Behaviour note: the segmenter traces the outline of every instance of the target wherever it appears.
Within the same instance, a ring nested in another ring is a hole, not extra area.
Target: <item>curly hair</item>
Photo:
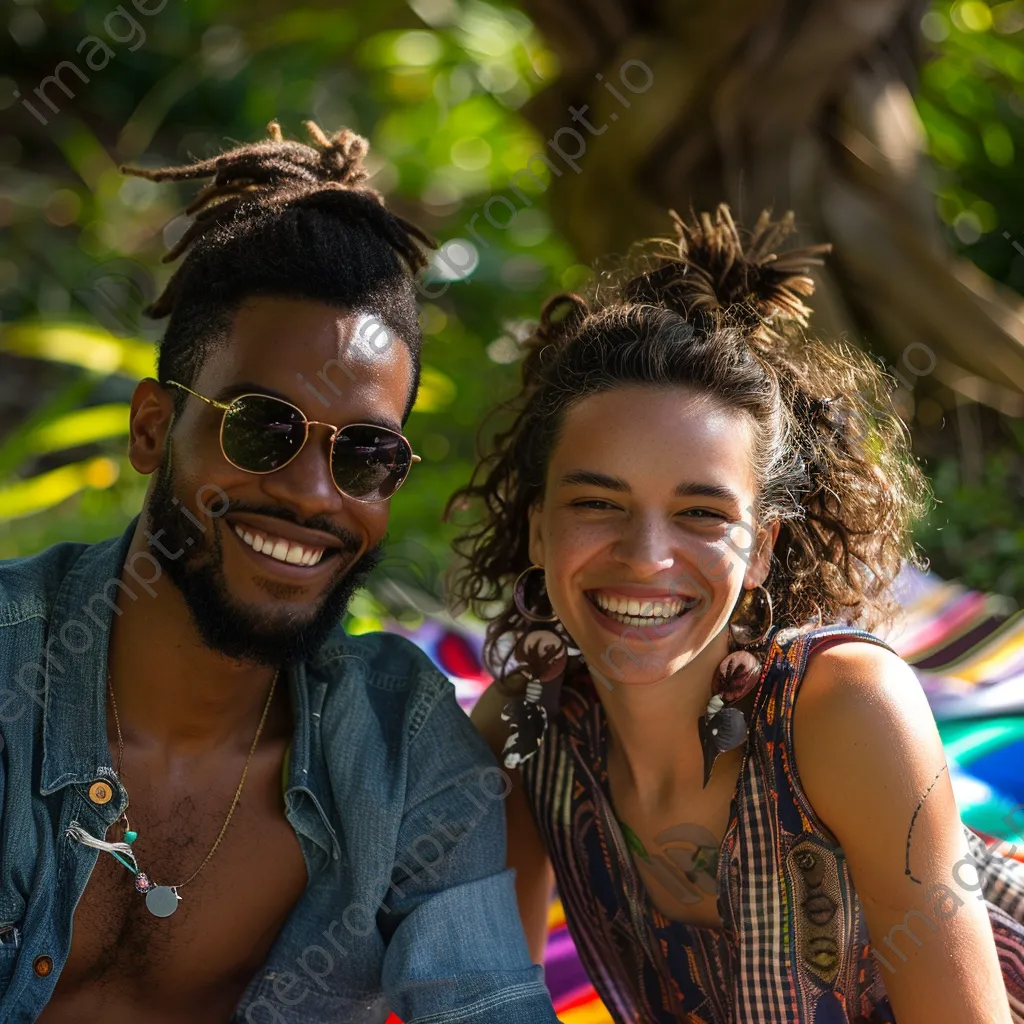
[[[753,467],[758,485],[756,520],[781,524],[765,585],[774,604],[775,623],[784,627],[847,620],[875,628],[896,609],[887,590],[905,560],[918,561],[909,528],[926,507],[928,485],[909,451],[908,432],[888,401],[891,381],[865,353],[846,344],[827,344],[806,335],[813,285],[810,270],[831,247],[822,245],[778,252],[779,244],[795,229],[792,212],[775,221],[764,211],[750,232],[738,228],[725,204],[685,221],[672,211],[676,237],[640,243],[622,265],[601,274],[587,297],[566,292],[548,301],[526,346],[521,392],[497,411],[513,419],[479,461],[469,484],[452,495],[445,513],[479,507],[480,513],[454,542],[459,559],[448,580],[452,603],[489,620],[486,654],[490,667],[501,674],[500,640],[529,626],[509,599],[510,585],[528,565],[528,512],[543,496],[548,462],[568,410],[587,396],[622,386],[683,387],[750,416],[754,424]]]
[[[185,257],[164,290],[144,312],[154,318],[171,317],[158,353],[158,378],[192,384],[212,345],[226,338],[234,313],[244,300],[257,296],[309,299],[345,309],[371,312],[409,346],[413,364],[413,383],[405,412],[407,418],[419,384],[421,336],[412,277],[428,263],[425,251],[435,247],[433,240],[414,225],[384,208],[382,195],[365,184],[369,174],[363,162],[369,147],[365,139],[345,128],[328,137],[312,120],[305,123],[312,145],[286,141],[276,120],[267,126],[271,139],[234,148],[214,158],[183,166],[154,169],[122,167],[122,172],[157,182],[212,178],[183,212],[195,219],[163,259],[166,263]]]

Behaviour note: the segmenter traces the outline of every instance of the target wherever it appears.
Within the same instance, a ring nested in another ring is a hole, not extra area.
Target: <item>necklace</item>
[[[135,889],[145,896],[147,909],[156,917],[168,917],[175,912],[181,899],[178,890],[193,881],[215,854],[226,832],[240,798],[251,762],[268,714],[280,671],[275,674],[266,702],[237,787],[226,818],[213,845],[200,865],[185,881],[176,885],[160,885],[153,883],[148,874],[140,869],[134,854],[133,846],[139,834],[131,829],[126,813],[122,813],[125,827],[124,842],[113,844],[94,842],[88,843],[107,850],[135,875]],[[108,684],[118,740],[118,755],[115,773],[119,782],[124,748],[123,739],[111,677],[108,672]]]

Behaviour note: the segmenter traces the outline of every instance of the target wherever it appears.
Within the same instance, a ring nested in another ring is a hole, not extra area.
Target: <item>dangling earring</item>
[[[529,623],[552,625],[526,629],[517,641],[513,652],[519,667],[512,673],[527,682],[524,696],[507,702],[501,713],[501,720],[510,723],[510,730],[502,751],[505,768],[514,769],[537,753],[547,729],[547,710],[540,702],[543,684],[558,679],[566,668],[569,650],[564,629],[551,608],[546,592],[543,566],[533,565],[519,575],[513,589],[513,601],[521,616]]]
[[[737,747],[746,740],[748,726],[744,714],[735,704],[748,694],[759,681],[763,665],[761,660],[744,647],[758,647],[769,637],[773,624],[773,611],[770,595],[765,587],[759,585],[752,590],[746,591],[738,603],[729,627],[731,641],[736,648],[718,665],[712,685],[713,693],[705,712],[698,720],[698,731],[702,748],[704,765],[703,787],[707,787],[717,755]],[[759,605],[755,611],[750,605]]]

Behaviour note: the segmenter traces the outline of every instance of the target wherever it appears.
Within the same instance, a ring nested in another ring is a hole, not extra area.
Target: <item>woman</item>
[[[482,499],[485,514],[456,542],[467,561],[454,579],[456,596],[491,618],[487,651],[499,677],[474,710],[474,720],[514,777],[508,802],[510,866],[517,870],[519,906],[536,960],[542,952],[552,868],[584,966],[616,1022],[792,1022],[898,1021],[902,1024],[990,1024],[1024,1020],[1024,865],[992,852],[960,823],[938,734],[924,696],[910,668],[868,631],[888,615],[887,589],[903,561],[915,558],[908,528],[924,506],[925,485],[887,398],[886,379],[863,353],[805,338],[809,270],[825,247],[776,254],[793,221],[761,218],[751,233],[739,231],[724,206],[687,224],[676,218],[678,239],[654,248],[640,268],[603,276],[592,300],[562,295],[547,304],[525,361],[514,421],[453,501],[464,507]]]

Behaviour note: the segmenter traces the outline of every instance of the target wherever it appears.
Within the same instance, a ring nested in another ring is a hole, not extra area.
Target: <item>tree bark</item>
[[[764,207],[796,211],[800,244],[831,242],[835,249],[818,277],[814,329],[847,338],[880,353],[909,389],[925,375],[1009,415],[1024,415],[1024,302],[952,251],[936,214],[923,133],[911,95],[920,54],[919,23],[927,4],[919,0],[563,0],[524,0],[524,6],[562,62],[562,76],[530,102],[525,112],[547,139],[570,126],[584,137],[586,149],[576,174],[563,174],[552,182],[552,213],[585,259],[625,250],[639,237],[667,234],[666,208],[706,210],[725,199],[739,220],[750,223]],[[644,91],[628,90],[644,81],[642,67],[628,61],[643,61],[653,77]],[[583,113],[596,131],[586,132],[569,107]],[[629,105],[627,109],[611,92],[612,84]]]

